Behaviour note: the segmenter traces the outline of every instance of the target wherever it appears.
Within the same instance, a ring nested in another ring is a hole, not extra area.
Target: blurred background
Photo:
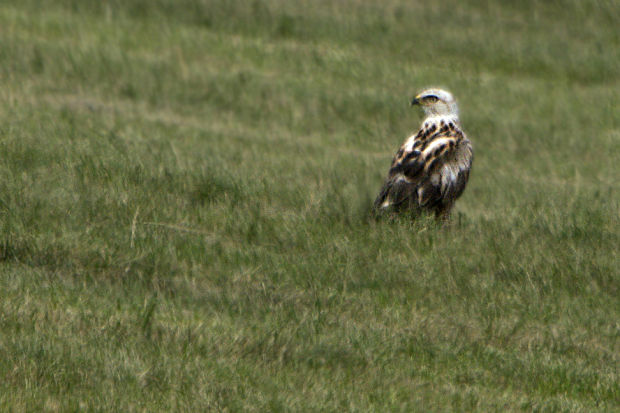
[[[620,135],[619,87],[620,69],[620,4],[614,0],[501,1],[231,0],[4,0],[0,5],[0,348],[0,407],[11,411],[49,410],[378,411],[611,411],[619,406],[618,246]],[[377,222],[369,218],[370,208],[399,144],[420,126],[422,114],[408,106],[412,96],[429,85],[450,89],[459,103],[463,126],[476,149],[472,177],[447,229],[428,220]]]

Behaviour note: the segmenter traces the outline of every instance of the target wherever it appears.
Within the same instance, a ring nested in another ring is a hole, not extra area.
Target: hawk
[[[451,93],[441,89],[426,89],[412,100],[411,105],[420,105],[426,117],[422,123],[420,130],[405,141],[393,158],[387,178],[374,204],[377,213],[410,211],[416,215],[422,211],[429,211],[434,213],[437,219],[447,220],[456,200],[463,192],[467,183],[473,159],[473,147],[461,128],[456,102]]]

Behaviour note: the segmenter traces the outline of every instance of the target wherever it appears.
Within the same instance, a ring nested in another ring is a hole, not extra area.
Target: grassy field
[[[616,1],[452,1],[123,0],[5,0],[0,3],[0,411],[523,411],[618,411],[620,407],[620,98],[620,4]],[[460,104],[463,125],[475,147],[474,173],[447,229],[428,220],[377,222],[369,218],[369,210],[398,144],[420,124],[421,114],[407,106],[415,91],[438,84],[452,91]]]

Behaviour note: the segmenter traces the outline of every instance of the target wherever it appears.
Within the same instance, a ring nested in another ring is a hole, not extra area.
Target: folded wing
[[[424,208],[431,209],[439,213],[445,208],[449,209],[454,201],[462,194],[469,176],[473,154],[470,142],[460,130],[441,130],[427,140],[414,139],[406,142],[397,153],[394,158],[386,180],[374,205],[377,210],[399,210],[407,208],[415,209]]]

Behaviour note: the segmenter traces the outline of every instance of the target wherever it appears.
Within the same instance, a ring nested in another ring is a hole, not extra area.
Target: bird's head
[[[451,93],[445,90],[436,88],[431,88],[423,91],[414,97],[410,105],[420,105],[427,116],[451,116],[458,117],[458,108],[455,100]]]

